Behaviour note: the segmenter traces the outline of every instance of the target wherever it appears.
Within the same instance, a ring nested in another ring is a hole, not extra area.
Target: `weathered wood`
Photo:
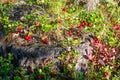
[[[84,9],[89,12],[96,10],[97,6],[98,4],[99,6],[99,0],[75,0],[75,4],[78,6],[79,5],[83,6]]]
[[[86,9],[89,13],[90,12],[96,9],[98,4],[99,4],[99,0],[87,0]]]
[[[34,45],[35,43],[25,46],[24,44],[23,46],[24,43],[20,45],[15,45],[14,42],[21,38],[17,37],[19,38],[16,37],[15,39],[10,42],[6,43],[5,42],[1,40],[0,45],[0,55],[4,56],[5,57],[8,53],[12,53],[14,57],[13,62],[14,66],[22,66],[26,67],[31,66],[32,63],[34,66],[35,67],[39,66],[39,64],[40,62],[46,60],[44,59],[50,58],[53,62],[57,62],[58,61],[57,58],[59,55],[60,57],[62,53],[67,51],[66,49],[59,45],[49,45],[51,46],[45,45],[35,47],[35,45]],[[92,38],[90,33],[87,37],[86,35],[87,39],[86,37],[83,42],[82,42],[73,49],[71,49],[80,53],[80,55],[78,59],[78,62],[76,64],[76,69],[74,70],[79,71],[85,71],[87,67],[88,60],[83,57],[92,51],[92,47],[90,45],[89,39]],[[82,65],[84,64],[85,66]],[[11,38],[13,38],[12,36]],[[3,40],[5,40],[4,38]]]

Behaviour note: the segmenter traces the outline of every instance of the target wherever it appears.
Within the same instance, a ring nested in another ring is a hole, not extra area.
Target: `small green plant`
[[[13,68],[13,64],[12,66],[11,61],[13,58],[12,56],[9,52],[8,57],[9,58],[4,58],[0,56],[0,66],[1,70],[0,68],[0,74],[2,79],[9,79],[9,78],[11,75],[11,71]]]

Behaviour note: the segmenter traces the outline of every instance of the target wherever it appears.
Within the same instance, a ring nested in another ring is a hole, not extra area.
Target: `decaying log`
[[[20,40],[21,38],[17,36],[12,37],[14,36],[10,37],[11,38],[12,38],[14,39],[9,41],[11,42],[6,42],[2,41],[3,40],[7,40],[6,39],[2,39],[2,40],[0,42],[0,55],[4,56],[5,58],[8,53],[12,53],[14,57],[13,62],[14,66],[22,66],[26,67],[31,66],[32,63],[35,67],[39,66],[39,64],[40,62],[46,60],[44,59],[50,58],[53,62],[57,62],[58,61],[57,58],[59,55],[60,57],[62,53],[67,51],[66,49],[59,45],[40,45],[36,47],[35,48],[35,43],[27,45],[25,45],[24,41],[25,43],[24,39],[22,39],[23,41]],[[84,55],[87,55],[91,50],[92,52],[92,47],[90,46],[89,39],[87,39],[92,37],[88,35],[87,37],[89,37],[84,39],[86,40],[82,42],[74,48],[73,49],[73,50],[78,52],[80,53],[80,57],[78,58],[78,62],[76,64],[76,70],[79,71],[85,71],[85,70],[87,67],[88,60],[84,58]],[[15,43],[16,41],[20,41],[20,43],[22,42],[24,43],[20,45],[16,45]],[[84,64],[86,66],[81,66]],[[13,33],[12,35],[14,35]]]

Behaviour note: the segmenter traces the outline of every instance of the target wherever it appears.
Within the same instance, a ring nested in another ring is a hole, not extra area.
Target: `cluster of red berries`
[[[91,23],[86,21],[87,20],[83,20],[78,26],[78,28],[84,28],[87,24],[88,27],[92,27],[92,24]]]
[[[77,28],[81,28],[79,29],[85,28],[85,26],[92,27],[92,24],[91,23],[86,21],[87,20],[83,20],[80,24],[78,24]],[[73,33],[71,30],[68,30],[67,33],[70,37]],[[72,28],[75,28],[73,27],[75,26],[71,25]]]

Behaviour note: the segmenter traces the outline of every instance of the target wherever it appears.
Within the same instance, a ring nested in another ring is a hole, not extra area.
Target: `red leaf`
[[[48,59],[45,59],[44,63],[48,63],[52,60],[50,58],[46,58]]]
[[[86,55],[89,60],[92,61],[93,61],[94,57],[93,57],[92,53],[88,53],[90,54]]]
[[[60,19],[56,21],[60,24],[62,23],[62,20],[61,21]]]
[[[109,76],[107,71],[105,71],[104,74],[107,80],[109,80]]]
[[[43,77],[42,75],[38,74],[37,77],[37,79],[41,80]]]
[[[120,29],[120,25],[114,24],[113,29],[115,30],[119,30]]]
[[[107,46],[106,45],[102,45],[102,51],[107,51]]]
[[[30,73],[33,73],[33,69],[31,67],[30,69]]]
[[[100,43],[100,40],[96,37],[93,38],[93,39],[95,43]]]

